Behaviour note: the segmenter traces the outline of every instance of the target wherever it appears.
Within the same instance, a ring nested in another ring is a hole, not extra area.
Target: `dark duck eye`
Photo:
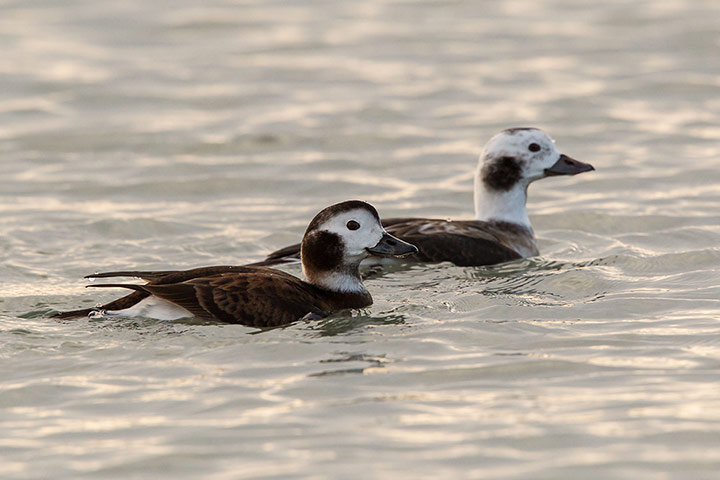
[[[542,148],[537,143],[531,143],[528,147],[529,151],[533,152],[537,152]]]
[[[356,230],[360,228],[360,224],[357,221],[351,220],[347,222],[346,227],[350,230]]]

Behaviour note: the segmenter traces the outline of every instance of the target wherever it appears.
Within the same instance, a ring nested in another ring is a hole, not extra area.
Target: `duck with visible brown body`
[[[359,201],[346,201],[329,207],[318,213],[308,226],[302,241],[303,280],[278,270],[255,266],[214,266],[182,271],[129,271],[92,274],[85,278],[138,277],[148,281],[142,285],[120,283],[89,285],[89,287],[133,289],[133,293],[97,308],[72,311],[56,314],[56,318],[75,318],[94,314],[147,317],[168,320],[191,317],[258,327],[270,327],[286,324],[305,318],[320,318],[339,310],[365,307],[372,304],[372,297],[363,284],[359,272],[360,261],[371,255],[391,255],[398,256],[418,253],[415,247],[388,234],[381,225],[378,213],[372,205]]]
[[[422,262],[450,262],[462,266],[475,266],[490,265],[539,255],[535,236],[526,210],[527,190],[532,182],[549,176],[572,175],[594,170],[592,165],[575,160],[559,152],[548,134],[536,128],[511,128],[498,133],[485,146],[479,160],[474,186],[475,220],[451,220],[420,218],[388,218],[382,220],[382,225],[393,235],[418,247],[419,252],[400,260]],[[273,265],[297,261],[300,255],[300,245],[296,244],[271,253],[265,260],[254,265]],[[363,263],[375,264],[392,263],[397,260],[372,258]]]

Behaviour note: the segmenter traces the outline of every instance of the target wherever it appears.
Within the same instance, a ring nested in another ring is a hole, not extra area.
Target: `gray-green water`
[[[0,2],[0,470],[7,479],[252,478],[711,479],[720,471],[720,6],[715,0],[560,1],[206,1],[10,1]],[[362,311],[257,334],[246,327],[113,319],[59,322],[45,317],[46,312],[92,305],[117,293],[85,290],[81,275],[105,269],[188,267],[249,262],[298,239],[312,215],[327,204],[350,198],[370,200],[386,216],[471,217],[471,177],[481,145],[500,128],[527,125],[547,129],[562,152],[595,165],[597,172],[541,181],[531,186],[529,208],[543,256],[493,268],[423,266],[391,271],[367,282],[377,303]]]

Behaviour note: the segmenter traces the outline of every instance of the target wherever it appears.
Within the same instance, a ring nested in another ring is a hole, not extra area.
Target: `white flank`
[[[159,320],[168,321],[176,320],[182,318],[194,317],[189,311],[171,302],[152,296],[151,296],[124,310],[109,311],[104,311],[104,315],[112,316],[137,317],[151,318]]]

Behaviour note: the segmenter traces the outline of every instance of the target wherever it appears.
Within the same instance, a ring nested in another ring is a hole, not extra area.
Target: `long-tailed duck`
[[[148,281],[143,285],[118,283],[87,285],[91,287],[112,287],[132,289],[133,293],[100,307],[55,314],[60,318],[70,318],[90,315],[96,312],[106,315],[138,316],[169,320],[195,316],[203,319],[261,327],[269,327],[286,324],[304,318],[320,318],[338,310],[364,307],[372,304],[372,297],[361,281],[359,266],[362,260],[371,255],[392,255],[399,256],[417,253],[417,248],[388,234],[382,226],[376,209],[370,204],[359,201],[346,201],[329,207],[319,212],[309,224],[301,243],[303,280],[283,272],[269,268],[252,266],[212,266],[183,271],[128,271],[91,274],[85,278],[138,277]]]
[[[559,152],[548,134],[538,128],[511,128],[500,132],[489,140],[480,156],[474,184],[475,220],[451,220],[416,218],[388,218],[382,220],[382,225],[393,235],[417,246],[420,253],[408,257],[403,261],[437,262],[448,261],[461,266],[475,266],[496,264],[539,254],[534,233],[526,210],[527,188],[533,181],[550,176],[571,175],[594,170],[592,165],[575,160]],[[265,260],[254,265],[274,265],[297,260],[300,255],[300,245],[296,244],[271,253]],[[380,259],[372,258],[368,262],[380,264]]]

